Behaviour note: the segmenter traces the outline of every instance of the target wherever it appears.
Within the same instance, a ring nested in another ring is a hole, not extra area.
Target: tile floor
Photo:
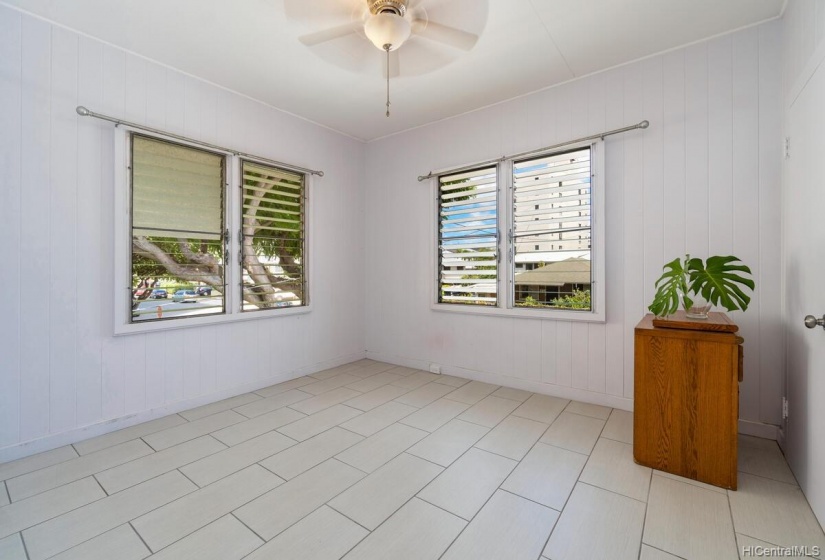
[[[638,466],[632,460],[632,415],[626,412],[367,360],[363,360],[26,458],[0,465],[0,557],[4,560],[140,560],[148,558],[168,560],[377,559],[614,559],[738,559],[750,547],[805,545],[825,549],[825,537],[775,442],[740,436],[740,491],[731,492]]]

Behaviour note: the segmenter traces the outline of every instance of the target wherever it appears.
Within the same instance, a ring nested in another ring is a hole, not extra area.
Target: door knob
[[[809,315],[804,318],[804,323],[807,328],[812,329],[818,326],[822,326],[825,330],[825,315],[821,318],[817,318],[813,315]]]

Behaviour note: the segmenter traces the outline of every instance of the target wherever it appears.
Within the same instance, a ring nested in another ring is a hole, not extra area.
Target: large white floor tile
[[[516,460],[521,460],[547,429],[548,425],[543,423],[515,416],[510,416],[505,419],[476,444],[476,447]]]
[[[532,560],[538,557],[558,517],[558,512],[517,496],[498,490],[443,556],[443,560],[497,560],[505,558],[509,560]]]
[[[230,410],[217,413],[197,420],[148,435],[143,438],[154,450],[159,451],[190,440],[238,423],[248,418],[234,411]]]
[[[738,560],[734,531],[727,499],[724,495],[663,477],[655,477],[651,486],[643,541],[654,547],[684,558],[705,558]]]
[[[296,444],[297,442],[277,432],[269,432],[267,433],[209,456],[181,468],[181,472],[201,487],[208,485],[229,475],[274,455]]]
[[[494,392],[492,396],[514,400],[523,403],[533,395],[531,392],[523,390],[507,387],[502,387]]]
[[[28,560],[21,536],[18,534],[14,534],[0,540],[0,557],[4,560]]]
[[[124,524],[103,534],[82,543],[54,557],[49,560],[143,560],[152,554],[129,524]]]
[[[82,506],[105,497],[105,493],[91,476],[56,488],[0,508],[0,538],[3,538]]]
[[[796,486],[744,473],[738,473],[738,490],[728,492],[734,524],[737,532],[761,540],[783,546],[819,546],[821,550],[825,550],[825,537],[821,527],[812,512],[802,491]]]
[[[33,527],[23,532],[30,560],[43,560],[106,532],[173,501],[197,489],[197,486],[177,471],[173,471],[97,501]]]
[[[284,426],[278,428],[278,431],[289,437],[298,441],[303,441],[323,432],[361,414],[361,411],[349,407],[344,405],[336,405],[327,409]]]
[[[456,419],[451,421],[431,434],[409,449],[409,453],[445,467],[448,466],[477,442],[490,430],[486,427]]]
[[[739,555],[741,560],[748,560],[753,558],[766,557],[766,549],[777,549],[784,548],[777,545],[740,534],[736,534]],[[825,553],[821,548],[819,554],[815,555],[813,547],[808,547],[806,551],[804,546],[796,551],[790,550],[787,556],[780,557],[789,560],[802,560],[821,559]]]
[[[466,525],[466,521],[414,497],[383,524],[357,545],[350,553],[345,556],[345,560],[437,560]]]
[[[341,427],[365,437],[371,436],[386,428],[417,410],[415,407],[406,405],[399,402],[388,402],[361,415],[341,424]]]
[[[268,541],[321,506],[366,476],[361,471],[334,459],[331,459],[296,477],[235,511],[235,515],[256,533]]]
[[[606,438],[629,444],[633,444],[633,413],[631,412],[618,409],[613,409],[601,435]]]
[[[306,417],[306,415],[287,407],[285,407],[253,418],[214,432],[210,435],[228,446],[233,446]]]
[[[587,458],[586,456],[560,448],[538,443],[518,465],[502,486],[503,489],[556,510],[561,511],[575,485]]]
[[[7,506],[10,502],[10,498],[7,491],[6,487],[5,482],[0,482],[0,507]]]
[[[189,421],[195,420],[220,412],[240,407],[252,402],[262,400],[261,396],[254,393],[246,393],[226,399],[211,403],[179,413],[179,415]]]
[[[261,415],[275,411],[284,407],[304,402],[312,398],[312,394],[303,391],[299,389],[295,389],[281,393],[236,407],[234,410],[239,413],[248,418],[254,418]],[[294,405],[292,408],[298,409]]]
[[[433,464],[405,453],[400,455],[357,483],[329,502],[330,506],[367,529],[373,530],[391,515],[439,474],[443,469]]]
[[[285,480],[289,480],[318,465],[348,448],[362,441],[363,437],[338,427],[334,427],[329,430],[285,450],[259,463]]]
[[[433,432],[469,408],[470,404],[467,404],[443,398],[430,404],[402,420],[401,423],[430,432]]]
[[[404,378],[402,376],[386,372],[383,372],[354,382],[348,385],[347,387],[363,393],[369,392]]]
[[[304,414],[311,415],[333,406],[354,398],[362,394],[357,391],[344,387],[341,387],[325,392],[311,398],[290,405],[290,407]]]
[[[263,541],[234,517],[230,515],[226,515],[162,550],[151,557],[152,560],[240,560],[262,545]]]
[[[392,385],[384,385],[384,386],[345,401],[346,405],[362,411],[369,411],[375,408],[393,400],[409,391],[409,389]]]
[[[419,408],[424,407],[455,390],[454,388],[447,385],[431,382],[401,396],[395,400],[398,402]]]
[[[513,412],[513,415],[548,424],[552,423],[564,409],[570,401],[551,396],[535,394],[529,398]]]
[[[475,404],[498,389],[499,385],[494,385],[478,381],[473,381],[462,386],[450,394],[449,399],[472,405]]]
[[[295,389],[317,382],[317,379],[310,377],[300,377],[255,391],[258,394],[266,398]]]
[[[449,385],[457,388],[462,386],[470,382],[471,380],[463,378],[447,375],[439,375],[433,382]]]
[[[540,440],[541,442],[584,454],[589,454],[597,441],[605,423],[603,420],[566,412],[562,412]]]
[[[371,473],[428,435],[427,432],[399,424],[392,425],[337,455],[336,458],[367,473]]]
[[[635,560],[639,557],[642,532],[645,519],[645,503],[579,482],[574,489],[547,544],[543,554],[548,558],[554,560],[587,560],[606,558],[613,560]]]
[[[142,441],[138,439],[117,445],[55,465],[14,478],[6,482],[11,499],[14,502],[80,479],[149,454],[154,451]]]
[[[473,448],[463,455],[419,493],[418,497],[469,521],[476,514],[516,466],[517,462],[488,452]]]
[[[471,407],[466,411],[457,417],[460,420],[470,422],[490,428],[494,427],[505,418],[519,406],[520,402],[493,396],[488,396]]]
[[[596,418],[606,421],[609,417],[611,412],[611,408],[577,401],[571,401],[565,409],[566,412],[579,414]]]
[[[394,385],[411,390],[418,388],[437,379],[438,375],[421,371],[405,377],[393,382]]]
[[[642,501],[646,501],[651,481],[652,469],[636,464],[633,458],[633,449],[632,445],[605,438],[600,438],[591,453],[580,479],[583,482]]]
[[[284,481],[257,464],[245,469],[142,516],[133,521],[132,525],[153,552],[157,551],[188,535],[249,502],[260,495],[278,486]]]
[[[359,381],[362,378],[346,373],[342,373],[325,381],[319,381],[302,387],[301,390],[310,393],[314,395],[318,395]]]
[[[179,425],[187,423],[187,420],[177,414],[173,414],[168,416],[145,422],[123,429],[85,440],[74,444],[75,448],[79,454],[85,455],[160,431]]]
[[[790,484],[798,484],[778,446],[774,441],[773,445],[766,445],[759,447],[748,445],[738,446],[738,471],[771,479]]]
[[[244,560],[338,560],[370,533],[362,527],[327,506],[322,506],[315,511],[273,539]]]
[[[200,437],[140,458],[99,473],[95,477],[108,494],[112,494],[135,485],[223,450],[227,447],[210,436]]]
[[[639,560],[683,560],[683,559],[645,544],[642,544],[640,558]]]

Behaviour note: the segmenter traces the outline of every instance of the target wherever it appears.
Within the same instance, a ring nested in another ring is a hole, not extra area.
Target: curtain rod
[[[448,170],[452,173],[471,170],[481,166],[497,163],[509,159],[517,159],[522,157],[552,150],[557,148],[590,140],[603,139],[607,136],[618,134],[638,129],[644,129],[648,128],[650,124],[646,119],[636,124],[617,129],[556,144],[538,149],[523,152],[509,156],[503,156],[499,158],[480,162],[474,164]],[[426,175],[418,176],[418,181],[421,182],[436,176],[438,174],[431,171]]]
[[[242,152],[229,148],[196,140],[183,136],[171,133],[134,123],[106,115],[94,112],[83,106],[78,106],[75,111],[82,116],[87,116],[115,123],[115,125],[125,125],[140,130],[180,140],[192,144],[225,152],[229,152],[236,156],[248,158],[263,163],[268,163],[291,170],[303,172],[323,177],[325,172],[301,167],[254,155]]]

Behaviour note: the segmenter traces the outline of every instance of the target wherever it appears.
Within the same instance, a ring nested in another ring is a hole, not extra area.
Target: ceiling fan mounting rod
[[[407,9],[406,4],[406,0],[367,0],[369,7],[370,13],[374,15],[381,13],[393,13],[403,18]]]

